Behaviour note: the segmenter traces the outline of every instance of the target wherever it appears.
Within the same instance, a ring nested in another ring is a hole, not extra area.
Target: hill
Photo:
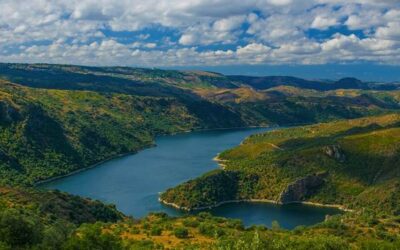
[[[142,97],[120,94],[57,90],[33,89],[19,86],[8,82],[0,81],[0,138],[0,182],[4,184],[32,184],[41,180],[70,173],[76,170],[84,168],[120,154],[131,153],[153,145],[153,135],[172,133],[189,130],[202,124],[189,113],[187,109],[175,100],[168,98]]]
[[[186,108],[188,112],[198,119],[201,128],[235,127],[269,125],[274,124],[282,125],[302,123],[309,123],[344,118],[353,118],[375,114],[383,109],[399,109],[399,100],[394,99],[392,94],[385,94],[385,98],[377,100],[376,96],[372,93],[360,93],[352,96],[348,95],[340,96],[333,92],[314,91],[304,99],[304,94],[312,90],[303,84],[290,84],[294,81],[310,82],[306,80],[288,77],[278,77],[274,84],[267,88],[253,87],[251,81],[246,77],[238,79],[211,72],[193,71],[181,71],[118,67],[91,67],[64,65],[32,64],[0,64],[0,77],[12,82],[29,87],[66,90],[84,90],[102,93],[114,93],[138,96],[172,98]],[[319,82],[312,82],[316,86],[323,86],[326,84]],[[286,92],[291,86],[295,86],[290,93]]]
[[[252,136],[245,140],[240,146],[224,152],[219,155],[219,159],[223,162],[224,169],[211,172],[201,177],[178,186],[163,193],[160,197],[165,201],[189,209],[195,209],[199,207],[212,206],[227,200],[256,199],[264,199],[282,203],[305,201],[326,204],[335,204],[352,209],[368,208],[376,211],[393,215],[400,214],[399,178],[400,174],[400,144],[398,139],[400,135],[400,118],[398,114],[381,116],[304,126],[278,130]]]
[[[363,116],[391,112],[399,109],[400,92],[344,90],[322,92],[282,86],[264,91],[257,91],[251,88],[229,85],[225,76],[208,72],[187,72],[123,68],[98,68],[60,65],[0,64],[0,75],[19,84],[12,83],[7,80],[0,80],[0,171],[0,183],[6,184],[31,185],[39,181],[71,173],[115,156],[134,152],[154,144],[153,139],[155,135],[174,133],[197,129],[300,124]]]

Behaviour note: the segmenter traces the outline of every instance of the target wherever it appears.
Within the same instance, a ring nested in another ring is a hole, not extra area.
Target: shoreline
[[[157,137],[177,135],[178,134],[183,134],[193,132],[198,132],[218,130],[242,129],[261,128],[279,128],[279,126],[275,125],[269,125],[271,126],[265,125],[267,126],[257,126],[235,127],[218,128],[212,129],[195,129],[166,134],[161,134],[154,136],[153,140],[154,140],[154,143],[137,150],[138,151],[133,151],[125,153],[123,153],[113,156],[91,165],[80,169],[75,170],[69,173],[57,176],[52,177],[38,181],[32,184],[33,187],[37,187],[43,184],[48,183],[53,181],[71,176],[85,171],[89,170],[109,161],[120,158],[125,156],[132,155],[138,153],[143,150],[157,146],[155,143],[155,141]]]
[[[220,153],[218,153],[212,160],[216,162],[222,170],[226,170],[224,169],[228,166],[225,163],[229,162],[227,161],[229,160],[224,160],[219,157],[220,155]]]
[[[165,205],[173,207],[177,209],[182,210],[189,212],[192,211],[196,211],[215,208],[225,204],[234,203],[246,202],[253,203],[268,203],[278,205],[297,204],[301,204],[310,206],[319,207],[334,208],[344,212],[354,212],[355,210],[347,208],[343,205],[337,204],[325,204],[316,202],[308,201],[295,201],[284,204],[274,200],[266,199],[247,199],[231,200],[219,202],[217,204],[195,208],[182,207],[174,203],[167,202],[159,197],[159,202]],[[220,153],[218,153],[213,159],[219,166],[223,170],[225,170],[227,166],[226,163],[230,160],[225,160],[220,158]],[[246,137],[241,143],[247,139]]]
[[[168,202],[164,200],[159,197],[159,202],[165,205],[173,207],[177,209],[182,210],[187,212],[204,210],[209,209],[215,208],[225,204],[238,203],[244,202],[245,203],[267,203],[277,205],[301,204],[309,206],[319,207],[334,208],[344,212],[354,212],[354,210],[353,209],[349,209],[343,206],[344,205],[332,204],[326,204],[314,202],[306,201],[295,201],[287,203],[281,203],[274,200],[266,199],[247,199],[231,200],[219,202],[216,204],[212,205],[193,208],[184,207],[177,205],[178,204]]]
[[[232,127],[212,128],[207,128],[203,129],[199,128],[195,128],[187,130],[183,130],[178,132],[162,134],[159,134],[154,137],[156,140],[158,137],[176,135],[189,133],[194,132],[205,132],[210,131],[229,130],[247,129],[266,128],[286,128],[275,124],[271,124],[273,125],[252,126],[248,126]]]
[[[91,165],[90,166],[75,170],[69,173],[57,176],[52,177],[42,180],[38,181],[33,184],[34,187],[38,187],[43,184],[48,183],[53,181],[71,176],[85,171],[89,170],[107,162],[127,156],[132,155],[133,155],[143,150],[151,148],[156,146],[155,144],[151,144],[151,145],[146,146],[136,151],[132,151],[124,153],[109,157],[103,160]]]

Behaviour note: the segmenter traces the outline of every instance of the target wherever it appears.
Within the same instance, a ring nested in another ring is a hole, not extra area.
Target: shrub
[[[1,241],[11,246],[24,246],[33,245],[40,242],[43,236],[43,226],[39,223],[28,219],[19,214],[17,210],[10,210],[3,211],[0,215],[0,241]]]
[[[151,228],[150,235],[155,236],[160,236],[162,233],[162,228],[156,226],[156,227]]]
[[[212,237],[214,236],[215,228],[214,226],[208,223],[201,223],[198,228],[199,229],[199,233],[206,236]]]
[[[199,222],[198,221],[194,219],[188,219],[190,218],[183,220],[183,225],[188,227],[192,227],[195,228],[199,226]]]
[[[180,238],[186,238],[189,236],[189,232],[188,229],[187,229],[183,227],[179,227],[175,229],[174,232],[175,237]]]

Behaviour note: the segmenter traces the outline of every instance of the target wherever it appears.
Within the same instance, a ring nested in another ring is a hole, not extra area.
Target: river
[[[156,139],[157,147],[149,148],[134,154],[111,160],[98,166],[76,174],[40,185],[47,189],[55,189],[115,204],[120,211],[135,217],[141,217],[151,212],[161,211],[173,215],[179,215],[185,213],[163,205],[158,202],[158,194],[166,189],[198,176],[218,167],[217,163],[212,160],[219,152],[238,145],[243,139],[252,134],[269,130],[273,128],[255,128],[249,129],[216,130],[186,133],[159,137]],[[284,205],[279,205],[264,203],[250,203],[243,202],[239,203],[225,204],[217,208],[206,210],[215,215],[241,219],[247,227],[256,224],[270,226],[275,219],[284,228],[290,229],[300,225],[310,225],[324,220],[326,214],[335,214],[340,212],[336,209],[298,204]]]

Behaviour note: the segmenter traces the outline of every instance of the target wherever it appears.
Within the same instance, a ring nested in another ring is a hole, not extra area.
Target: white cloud
[[[400,0],[390,0],[240,0],[121,0],[117,1],[107,0],[34,0],[21,2],[13,0],[0,0],[0,61],[29,61],[96,64],[159,65],[220,64],[264,63],[310,63],[341,62],[355,60],[364,60],[382,63],[400,63]],[[312,28],[318,30],[320,36],[311,37],[307,32]],[[339,33],[332,36],[325,34],[333,26]],[[346,27],[348,31],[340,33]],[[155,28],[159,29],[160,33],[155,32]]]
[[[328,28],[331,27],[338,25],[338,20],[335,18],[330,17],[316,16],[311,25],[311,28],[319,29],[323,30]]]
[[[397,41],[400,40],[400,22],[390,22],[386,25],[388,26],[380,27],[378,28],[376,32],[376,36],[380,38],[386,39],[397,40]]]

